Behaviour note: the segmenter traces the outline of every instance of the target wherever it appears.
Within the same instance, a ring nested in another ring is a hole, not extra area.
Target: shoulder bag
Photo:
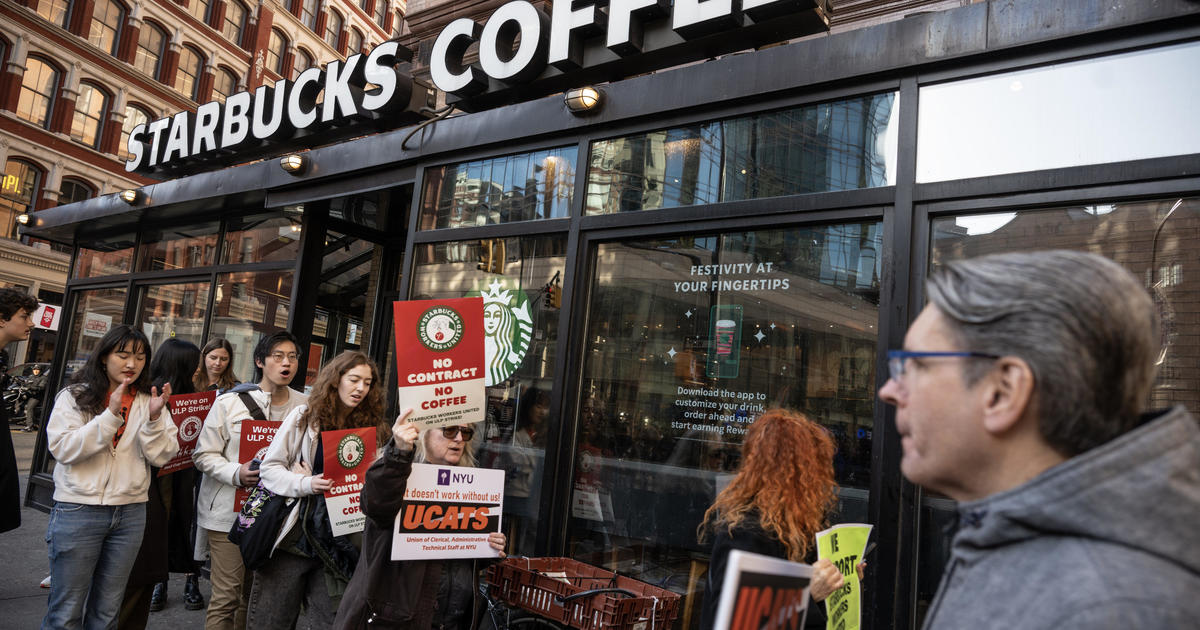
[[[297,499],[276,494],[267,489],[261,480],[250,493],[228,535],[228,539],[239,547],[245,567],[251,570],[258,569],[269,559],[283,523]],[[263,411],[248,393],[238,393],[253,419],[266,420]]]

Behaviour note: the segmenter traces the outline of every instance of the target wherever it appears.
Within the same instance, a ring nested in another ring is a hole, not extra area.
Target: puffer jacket
[[[149,419],[149,396],[141,392],[135,396],[123,436],[114,448],[112,440],[122,422],[122,418],[108,409],[95,416],[79,408],[69,387],[57,393],[46,430],[48,446],[57,463],[53,475],[55,486],[54,501],[94,505],[122,505],[146,502],[151,479],[150,466],[163,466],[178,452],[177,429],[165,405],[156,419]]]
[[[1056,466],[1016,488],[959,506],[960,524],[938,592],[926,618],[925,630],[970,628],[974,630],[1042,630],[1156,628],[1200,628],[1200,534],[1196,522],[1200,509],[1200,427],[1182,406],[1153,417],[1147,417],[1139,428]]]
[[[199,527],[213,531],[228,532],[236,520],[235,501],[236,488],[240,486],[239,471],[239,452],[241,441],[240,430],[242,421],[253,419],[238,393],[246,390],[262,408],[264,416],[270,417],[270,395],[252,384],[242,384],[217,397],[206,418],[193,455],[195,466],[203,474],[197,502],[197,523]],[[288,411],[304,403],[307,397],[303,393],[289,389]]]

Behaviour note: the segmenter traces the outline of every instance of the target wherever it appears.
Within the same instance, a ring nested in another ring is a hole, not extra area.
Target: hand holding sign
[[[506,557],[505,546],[506,548],[506,536],[501,532],[493,532],[488,535],[488,544],[498,552],[498,557],[502,559]]]
[[[310,482],[313,493],[316,494],[322,493],[331,489],[334,485],[332,480],[324,476],[324,474],[319,474],[312,477]]]
[[[412,447],[419,435],[419,430],[417,426],[407,421],[408,417],[413,413],[413,408],[405,408],[397,418],[392,428],[392,437],[398,448],[402,443],[409,448]]]

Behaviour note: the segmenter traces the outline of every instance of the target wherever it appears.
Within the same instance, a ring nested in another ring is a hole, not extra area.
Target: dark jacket
[[[446,561],[391,561],[393,526],[401,506],[412,464],[413,450],[401,451],[389,440],[380,457],[368,469],[360,500],[361,508],[366,518],[361,555],[357,567],[340,604],[333,628],[337,630],[359,630],[363,628],[401,628],[407,630],[427,630],[431,627],[438,591]],[[475,619],[481,606],[478,589],[473,586]],[[484,562],[476,561],[471,573],[476,577]],[[377,620],[368,627],[367,622],[374,614]]]
[[[926,618],[925,629],[1053,629],[1200,628],[1200,544],[1200,427],[1182,406],[1148,420],[1138,428],[1052,468],[1019,487],[959,506],[960,524],[938,592]]]
[[[9,411],[6,405],[0,403],[0,419],[3,423],[0,433],[0,533],[19,528],[21,521],[21,515],[19,481],[19,471],[9,426]],[[0,393],[4,390],[10,380],[7,374],[8,356],[6,351],[0,350]]]
[[[728,557],[732,550],[739,550],[783,559],[787,559],[787,549],[781,540],[761,527],[757,511],[751,511],[739,526],[733,529],[732,534],[727,527],[717,527],[715,531],[710,531],[714,541],[710,562],[706,578],[700,625],[700,630],[711,630],[714,626],[716,614],[723,586]],[[827,624],[823,605],[810,599],[804,628],[823,628]],[[814,557],[808,560],[815,561],[815,550]]]

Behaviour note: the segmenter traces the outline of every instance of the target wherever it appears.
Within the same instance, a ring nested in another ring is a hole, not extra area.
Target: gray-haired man
[[[944,265],[928,281],[930,302],[909,328],[902,351],[889,353],[891,377],[878,395],[894,407],[903,450],[902,471],[909,480],[958,500],[960,523],[938,593],[926,617],[926,629],[1196,628],[1200,613],[1200,428],[1184,408],[1142,415],[1152,387],[1159,348],[1155,310],[1146,289],[1120,265],[1097,255],[1067,251],[991,255]]]

